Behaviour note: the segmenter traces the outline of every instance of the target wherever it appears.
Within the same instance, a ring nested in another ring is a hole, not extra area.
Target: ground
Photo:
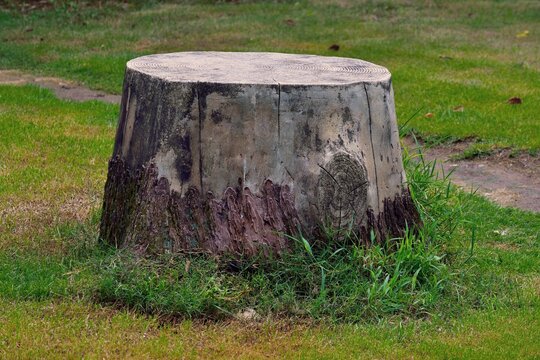
[[[404,137],[403,144],[413,151],[419,148],[423,150],[423,155],[429,161],[437,161],[439,171],[443,174],[449,174],[453,181],[464,189],[476,192],[503,206],[513,207],[536,212],[540,212],[540,157],[526,152],[517,152],[511,149],[488,149],[484,154],[472,153],[478,146],[473,139],[455,140],[449,143],[432,146],[425,146],[422,141],[411,137]]]
[[[535,1],[422,2],[298,2],[162,4],[143,6],[86,7],[75,2],[43,11],[0,10],[0,134],[0,162],[0,356],[8,358],[53,357],[116,357],[259,358],[412,358],[540,358],[540,214],[500,207],[478,196],[473,196],[473,206],[467,217],[476,230],[476,244],[470,272],[496,276],[524,291],[493,290],[494,298],[479,292],[478,306],[470,306],[449,317],[434,313],[422,318],[385,317],[377,323],[334,324],[284,319],[265,319],[260,322],[169,321],[63,294],[73,275],[56,271],[57,261],[73,244],[64,240],[74,224],[88,222],[99,208],[118,115],[117,101],[126,60],[146,53],[188,50],[275,51],[357,57],[386,66],[392,71],[399,120],[404,134],[416,134],[430,149],[427,156],[449,159],[446,169],[457,163],[472,167],[475,171],[456,170],[456,176],[473,177],[483,194],[503,204],[538,211],[538,150],[540,146],[540,124],[537,105],[540,101],[540,5]],[[507,101],[518,96],[523,102],[514,106]],[[54,92],[31,85],[50,87]],[[328,49],[337,43],[339,51]],[[61,101],[57,97],[77,96]]]

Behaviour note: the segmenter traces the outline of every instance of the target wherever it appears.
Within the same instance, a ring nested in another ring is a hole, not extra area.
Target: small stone
[[[247,321],[255,321],[260,320],[260,316],[255,310],[251,308],[248,308],[243,311],[238,312],[236,316],[238,320]]]

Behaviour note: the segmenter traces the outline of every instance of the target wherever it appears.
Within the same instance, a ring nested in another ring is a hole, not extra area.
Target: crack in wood
[[[369,126],[370,140],[372,150],[373,162],[375,181],[376,186],[377,204],[378,208],[380,205],[379,184],[378,180],[377,167],[375,152],[375,150],[373,141],[372,122],[372,118],[370,102],[369,96],[366,85],[364,82],[363,87],[365,92],[368,109],[369,122]]]
[[[202,131],[203,121],[202,117],[203,111],[201,108],[200,93],[198,88],[199,84],[197,82],[195,89],[197,99],[198,115],[199,128],[198,129],[199,163],[199,177],[200,189],[201,193],[204,193],[203,188],[203,171],[202,138]]]
[[[278,100],[277,117],[278,135],[278,141],[280,144],[281,134],[280,113],[281,101],[281,86],[279,82],[277,82],[278,86]]]

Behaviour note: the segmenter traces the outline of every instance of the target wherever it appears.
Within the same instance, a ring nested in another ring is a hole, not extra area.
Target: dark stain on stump
[[[242,91],[242,87],[239,85],[212,83],[201,82],[196,84],[197,93],[198,97],[200,114],[199,115],[201,119],[204,119],[207,106],[206,100],[207,96],[213,93],[217,93],[225,97],[235,97]]]
[[[352,130],[350,129],[345,130],[347,131],[347,135],[349,142],[349,143],[354,141],[354,134]]]
[[[316,151],[320,152],[322,149],[323,142],[321,138],[320,139],[319,131],[318,127],[316,127],[315,140],[315,147]]]
[[[227,118],[218,110],[213,110],[211,114],[211,120],[212,120],[214,124],[218,124],[222,122],[224,119],[231,120]]]
[[[191,137],[189,132],[183,135],[178,135],[176,143],[172,142],[178,150],[179,149],[175,164],[178,171],[179,177],[183,183],[189,181],[191,177],[193,164],[191,146]]]
[[[303,127],[303,130],[304,136],[306,139],[310,139],[312,131],[311,130],[309,126],[308,122],[306,122]]]
[[[343,109],[342,120],[344,124],[349,123],[353,123],[353,120],[351,112],[349,107],[346,107]]]

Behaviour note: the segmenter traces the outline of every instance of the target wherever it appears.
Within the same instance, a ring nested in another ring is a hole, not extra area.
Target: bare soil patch
[[[0,84],[22,85],[33,84],[52,90],[58,98],[67,100],[80,101],[98,100],[114,104],[119,104],[121,99],[120,95],[114,95],[99,91],[92,90],[72,82],[52,77],[40,77],[27,74],[14,70],[0,70]]]
[[[441,170],[446,174],[452,172],[450,176],[453,182],[467,190],[474,190],[502,206],[513,207],[536,212],[540,212],[540,157],[531,155],[524,152],[514,155],[510,149],[501,149],[488,156],[483,156],[470,159],[456,160],[455,157],[462,153],[473,141],[468,140],[432,147],[421,147],[425,158],[427,161],[437,160]],[[404,141],[404,145],[410,149],[418,148],[412,139],[407,137]]]

